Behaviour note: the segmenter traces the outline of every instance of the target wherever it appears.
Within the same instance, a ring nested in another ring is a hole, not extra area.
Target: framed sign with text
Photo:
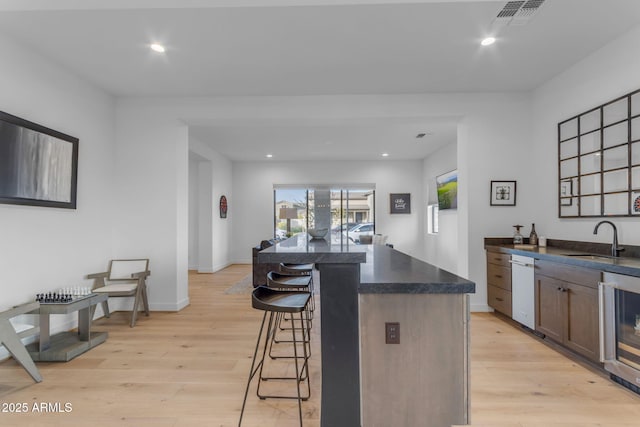
[[[390,193],[390,214],[411,214],[411,197],[410,193]]]

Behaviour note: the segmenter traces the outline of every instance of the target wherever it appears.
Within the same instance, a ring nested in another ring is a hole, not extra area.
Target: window
[[[310,188],[274,185],[274,236],[278,238],[284,238],[306,231],[311,228],[319,229],[326,228],[327,232],[326,239],[338,244],[347,240],[358,244],[360,235],[373,235],[375,231],[375,191],[371,189],[334,189],[314,187]],[[353,229],[359,227],[358,232]]]
[[[288,188],[284,189],[274,189],[274,196],[275,201],[274,210],[275,212],[274,233],[275,238],[286,238],[298,233],[306,231],[307,207],[307,190],[299,188]]]
[[[438,223],[439,211],[438,204],[430,204],[427,208],[427,230],[428,234],[438,234]]]

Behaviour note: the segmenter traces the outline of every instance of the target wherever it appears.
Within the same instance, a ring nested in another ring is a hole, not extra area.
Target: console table
[[[53,303],[41,304],[39,308],[30,313],[39,314],[40,336],[39,342],[27,346],[33,361],[68,361],[96,346],[106,341],[108,332],[91,332],[92,314],[92,307],[107,300],[108,294],[91,294],[68,303]],[[68,314],[78,311],[78,330],[63,332],[50,336],[50,314]]]

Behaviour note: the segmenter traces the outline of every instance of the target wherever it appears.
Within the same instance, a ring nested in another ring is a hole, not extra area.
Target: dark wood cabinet
[[[536,330],[568,348],[594,361],[599,361],[598,295],[597,286],[601,273],[597,270],[566,265],[545,261],[537,261],[536,266],[535,286],[536,298]]]
[[[562,343],[564,334],[563,331],[564,328],[563,323],[564,312],[563,307],[563,295],[560,290],[565,284],[565,282],[552,278],[536,274],[535,285],[536,302],[535,306],[536,310],[536,330],[557,341]]]
[[[510,256],[509,254],[491,251],[487,251],[487,291],[488,305],[494,309],[510,317],[512,313],[511,273]]]
[[[598,290],[588,286],[583,286],[575,284],[569,284],[568,289],[565,293],[567,313],[566,320],[567,322],[565,340],[565,345],[571,349],[595,361],[599,361],[600,357],[599,343],[598,294]]]

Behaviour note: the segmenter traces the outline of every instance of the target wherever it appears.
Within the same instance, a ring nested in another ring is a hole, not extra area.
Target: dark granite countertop
[[[640,258],[632,257],[612,257],[603,253],[601,245],[587,242],[559,241],[561,240],[548,241],[547,247],[527,247],[519,246],[508,243],[509,239],[501,238],[485,238],[485,249],[506,253],[527,256],[537,259],[544,260],[590,268],[608,272],[640,277]],[[634,250],[628,251],[635,254]]]
[[[357,245],[351,242],[346,242],[342,244],[330,244],[326,239],[311,239],[303,232],[263,250],[258,253],[258,263],[278,263],[282,262],[293,263],[364,263],[366,260],[367,246],[363,245]]]
[[[361,282],[358,289],[360,293],[394,293],[429,294],[475,293],[475,283],[465,279],[447,271],[386,246],[376,245],[370,245],[367,262],[361,266]]]
[[[356,245],[352,243],[346,243],[342,245],[331,245],[326,240],[310,239],[305,234],[299,234],[258,253],[258,262],[263,263],[285,262],[292,263],[357,263],[361,263],[359,293],[410,293],[414,294],[475,293],[475,283],[384,245]]]

